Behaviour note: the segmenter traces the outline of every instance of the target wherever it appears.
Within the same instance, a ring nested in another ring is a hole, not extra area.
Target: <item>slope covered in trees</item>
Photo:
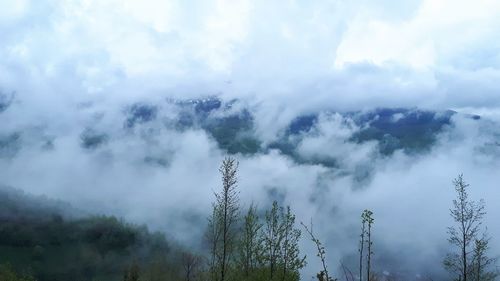
[[[0,281],[17,272],[22,276],[27,274],[38,280],[122,280],[124,270],[135,264],[140,265],[143,276],[150,276],[151,280],[161,280],[181,277],[181,248],[167,241],[163,233],[152,233],[145,227],[127,223],[115,217],[82,215],[65,204],[38,197],[28,196],[16,190],[3,188],[0,192],[0,264],[4,264],[0,271]]]

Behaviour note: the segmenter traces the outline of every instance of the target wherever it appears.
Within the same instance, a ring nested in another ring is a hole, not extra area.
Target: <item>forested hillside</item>
[[[0,280],[4,281],[10,269],[24,275],[32,276],[36,280],[122,280],[125,270],[136,265],[141,268],[142,274],[150,280],[179,280],[182,273],[181,261],[182,251],[180,247],[167,241],[163,233],[151,233],[146,227],[130,224],[116,217],[88,215],[72,209],[69,205],[41,197],[29,196],[17,190],[3,187],[0,191],[0,264],[5,264],[0,271]]]

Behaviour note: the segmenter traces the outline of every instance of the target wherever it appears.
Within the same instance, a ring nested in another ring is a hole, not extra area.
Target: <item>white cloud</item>
[[[2,9],[0,9],[0,25],[3,24],[9,23],[10,21],[14,21],[23,17],[28,9],[29,9],[30,1],[28,0],[19,0],[17,1],[4,0],[0,1],[0,7],[2,7]]]
[[[483,44],[498,44],[495,34],[500,26],[498,19],[500,15],[500,4],[496,1],[476,1],[424,0],[414,15],[396,22],[388,20],[382,17],[375,17],[364,14],[359,14],[349,23],[347,32],[339,46],[337,52],[336,67],[342,67],[345,63],[368,62],[380,65],[388,63],[404,64],[416,68],[423,68],[442,67],[453,64],[455,60],[462,60],[464,50],[471,48],[481,48]]]
[[[91,201],[101,208],[107,207],[137,221],[146,221],[161,228],[170,223],[181,229],[188,227],[173,219],[180,213],[194,210],[205,213],[209,206],[213,189],[218,186],[217,166],[223,154],[205,132],[196,129],[181,133],[164,128],[163,119],[175,113],[172,108],[162,108],[158,122],[130,134],[123,134],[123,108],[133,102],[146,101],[163,106],[165,97],[188,97],[220,93],[225,98],[241,98],[256,116],[256,134],[265,142],[272,141],[296,115],[325,110],[356,110],[377,107],[400,107],[461,108],[464,112],[484,114],[499,121],[500,42],[496,36],[500,29],[499,2],[494,0],[464,1],[438,0],[410,1],[327,1],[315,2],[293,1],[139,1],[55,0],[51,1],[0,1],[0,90],[4,93],[17,92],[13,105],[0,115],[2,134],[23,130],[26,147],[13,159],[0,159],[1,181],[37,193],[44,193],[83,205]],[[433,258],[407,255],[421,264],[440,262],[434,246],[443,244],[444,230],[437,227],[448,224],[447,211],[452,192],[450,181],[460,171],[475,186],[474,197],[495,198],[495,170],[500,165],[492,126],[486,120],[480,127],[465,120],[457,120],[457,128],[443,138],[431,154],[417,157],[399,154],[384,159],[374,158],[374,144],[357,145],[347,141],[358,128],[335,117],[329,119],[322,116],[314,134],[304,137],[298,150],[304,156],[328,155],[344,160],[345,174],[316,165],[300,165],[275,151],[250,157],[241,156],[241,190],[245,200],[265,201],[271,188],[283,191],[300,219],[306,221],[313,215],[323,227],[317,229],[332,251],[334,263],[344,255],[355,252],[356,242],[349,236],[357,235],[359,213],[366,207],[375,209],[379,242],[397,249],[417,245]],[[110,133],[109,144],[104,148],[91,153],[79,147],[80,134],[88,125]],[[361,189],[353,184],[352,169],[364,164],[376,166],[372,180]],[[143,156],[149,153],[168,157],[170,167],[145,166]],[[55,148],[51,151],[41,150],[36,140],[55,137]],[[490,203],[490,226],[498,208]],[[148,132],[154,133],[149,143],[140,137]],[[199,233],[191,231],[184,239],[195,239]],[[492,226],[491,233],[497,236],[500,230]],[[417,208],[423,216],[409,212]],[[430,215],[437,220],[423,220]]]
[[[479,102],[483,105],[499,106],[495,76],[476,76],[478,71],[496,72],[500,64],[500,42],[495,36],[500,25],[497,1],[407,1],[395,4],[391,1],[332,1],[308,3],[296,1],[271,2],[267,1],[163,1],[159,0],[137,1],[56,1],[27,3],[9,12],[16,15],[16,20],[7,20],[11,16],[4,15],[0,52],[0,82],[4,88],[21,92],[26,80],[43,83],[71,81],[73,95],[105,93],[119,99],[125,89],[136,89],[132,95],[148,95],[150,90],[189,95],[221,93],[233,97],[245,97],[255,101],[300,100],[302,109],[327,102],[343,109],[352,106],[405,106],[414,105],[444,108]],[[477,100],[471,93],[477,89],[478,84],[485,99]],[[65,88],[49,90],[55,95],[61,95]],[[461,83],[474,78],[474,85]]]

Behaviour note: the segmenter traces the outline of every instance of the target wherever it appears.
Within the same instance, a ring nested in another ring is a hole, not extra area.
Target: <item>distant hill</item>
[[[447,128],[453,126],[452,117],[460,113],[449,110],[441,111],[426,110],[415,108],[379,108],[367,111],[336,112],[332,111],[311,112],[294,117],[278,134],[274,140],[262,140],[256,132],[255,114],[243,101],[235,100],[225,101],[216,96],[196,99],[167,99],[155,104],[144,102],[133,103],[125,107],[122,112],[121,121],[111,128],[104,128],[97,126],[98,122],[91,123],[80,130],[79,144],[82,149],[90,152],[111,146],[114,139],[134,135],[144,139],[147,145],[159,130],[166,129],[179,131],[192,130],[204,130],[217,144],[220,148],[230,154],[239,154],[249,155],[265,153],[271,149],[276,149],[299,163],[308,162],[332,167],[336,167],[337,159],[304,159],[297,151],[297,146],[302,139],[314,133],[320,116],[337,114],[346,120],[352,121],[359,129],[348,141],[354,143],[362,143],[376,140],[380,154],[389,155],[399,150],[405,153],[425,153],[434,145],[437,136]],[[42,142],[37,145],[42,149],[48,150],[57,145],[56,135],[48,135],[41,132],[27,132],[20,130],[0,132],[0,158],[13,158],[26,145],[33,145],[33,134]],[[144,155],[143,160],[147,164],[167,166],[169,162],[168,155],[156,154]],[[11,100],[4,96],[0,100],[0,114],[10,106]],[[475,115],[466,117],[476,120],[481,118],[480,116]],[[26,139],[30,139],[31,143],[27,143]]]
[[[122,280],[124,271],[133,264],[139,265],[144,273],[155,276],[156,280],[175,278],[180,274],[181,249],[174,244],[168,242],[162,233],[152,233],[144,226],[133,225],[115,217],[103,216],[87,216],[73,209],[69,205],[62,202],[28,195],[18,190],[2,187],[0,191],[0,264],[10,264],[17,272],[28,272],[38,280],[42,281],[93,280]]]
[[[411,108],[380,108],[368,111],[348,112],[319,112],[298,116],[290,122],[279,139],[265,146],[255,133],[254,117],[251,111],[241,105],[234,107],[240,101],[234,100],[226,102],[216,97],[210,97],[201,99],[179,100],[168,100],[168,103],[178,108],[178,118],[171,120],[171,125],[179,129],[194,128],[200,128],[204,130],[215,139],[220,147],[230,153],[252,154],[262,152],[272,148],[280,151],[297,159],[295,152],[295,144],[290,141],[290,136],[296,136],[309,133],[315,126],[320,114],[338,114],[347,119],[351,119],[362,129],[350,140],[359,143],[374,140],[380,143],[379,149],[382,154],[390,154],[399,149],[409,153],[426,151],[434,144],[435,138],[445,127],[451,125],[452,116],[459,113],[449,110],[441,112]],[[126,119],[126,125],[153,121],[156,117],[157,107],[152,105],[132,105]],[[469,116],[474,119],[479,119],[479,116]]]

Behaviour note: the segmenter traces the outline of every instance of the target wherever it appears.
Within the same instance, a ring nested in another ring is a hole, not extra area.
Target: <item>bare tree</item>
[[[195,280],[196,277],[199,270],[199,267],[201,262],[201,258],[191,253],[187,252],[186,252],[182,254],[182,261],[185,274],[185,280],[187,281],[191,281]]]
[[[323,268],[317,275],[317,277],[318,281],[337,281],[337,279],[333,279],[335,278],[329,276],[329,274],[326,261],[326,251],[320,240],[314,235],[313,228],[313,224],[311,220],[310,227],[308,227],[303,223],[301,221],[301,224],[309,235],[311,239],[316,246],[317,250],[317,256],[320,258],[322,267]]]
[[[222,228],[222,247],[221,270],[221,281],[225,281],[227,270],[228,260],[234,245],[235,230],[234,228],[239,215],[239,201],[237,189],[237,173],[238,163],[234,158],[228,157],[224,159],[219,170],[222,176],[223,189],[220,194],[216,194],[217,202],[221,207],[222,215],[222,220],[221,224]]]
[[[471,271],[469,267],[471,262],[470,257],[472,252],[471,248],[478,235],[485,211],[484,202],[482,199],[477,203],[469,199],[467,191],[469,185],[464,182],[462,173],[453,181],[457,197],[453,202],[453,207],[449,213],[457,225],[448,228],[449,237],[448,241],[458,248],[458,253],[448,254],[444,261],[444,265],[447,270],[458,275],[457,279],[461,281],[467,281],[471,275]]]
[[[361,217],[362,221],[362,225],[360,237],[359,250],[359,280],[362,281],[363,279],[363,260],[364,256],[363,255],[365,239],[365,234],[366,220],[363,215],[365,213],[362,213]]]
[[[373,212],[369,210],[364,210],[362,214],[363,225],[364,224],[366,223],[367,227],[365,236],[366,236],[367,253],[366,255],[367,269],[366,267],[367,273],[367,281],[368,281],[372,280],[371,267],[371,257],[373,253],[372,248],[373,243],[371,240],[371,230],[374,220],[372,216],[373,216]]]
[[[352,272],[349,268],[345,266],[343,262],[341,262],[341,267],[343,271],[344,275],[346,281],[353,281],[355,280],[354,276]]]

